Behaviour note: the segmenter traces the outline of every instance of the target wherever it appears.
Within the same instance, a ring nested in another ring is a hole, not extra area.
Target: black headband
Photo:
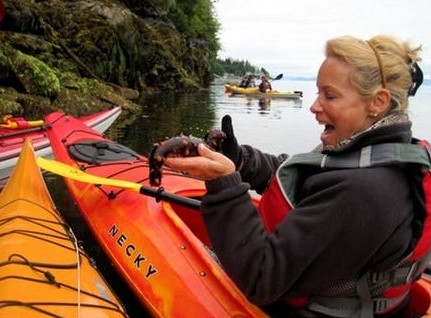
[[[414,63],[411,68],[412,85],[410,88],[408,92],[408,96],[413,96],[417,93],[416,92],[420,86],[423,82],[423,73],[418,64],[416,63]]]

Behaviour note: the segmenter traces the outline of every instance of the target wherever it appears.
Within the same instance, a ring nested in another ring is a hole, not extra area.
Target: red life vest
[[[355,169],[369,167],[401,165],[414,165],[421,169],[422,176],[423,202],[423,222],[422,233],[410,255],[393,268],[383,272],[368,272],[361,278],[348,281],[353,287],[353,292],[357,292],[357,302],[351,302],[352,298],[338,296],[333,298],[329,297],[308,296],[292,298],[287,301],[293,307],[304,307],[330,316],[349,317],[360,310],[360,317],[371,317],[375,314],[386,313],[399,306],[407,298],[412,283],[420,277],[428,264],[431,254],[431,147],[429,142],[415,140],[412,144],[389,143],[365,147],[360,150],[344,154],[326,155],[319,153],[309,153],[292,156],[280,166],[269,186],[262,196],[259,206],[260,213],[267,231],[272,232],[295,206],[298,189],[297,185],[300,180],[301,167],[307,166],[319,168],[323,170],[340,169]],[[378,294],[371,295],[371,286],[387,286]]]

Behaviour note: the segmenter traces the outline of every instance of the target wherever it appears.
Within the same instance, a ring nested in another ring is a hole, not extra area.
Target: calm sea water
[[[142,111],[134,117],[122,117],[107,132],[108,137],[130,147],[139,153],[148,154],[151,150],[153,143],[167,136],[174,136],[182,133],[202,137],[209,128],[220,128],[220,120],[226,113],[231,115],[236,136],[240,143],[253,145],[267,152],[277,154],[283,152],[291,154],[309,151],[319,143],[319,137],[322,127],[317,124],[309,109],[316,96],[315,82],[309,81],[296,81],[283,80],[273,82],[273,88],[282,91],[300,90],[305,94],[301,101],[274,99],[263,103],[256,99],[249,99],[243,96],[231,97],[224,93],[224,86],[213,86],[208,90],[187,94],[162,94],[141,100]],[[124,303],[131,317],[149,317],[144,308],[138,306],[133,297],[110,266],[110,262],[105,258],[86,227],[68,194],[63,182],[60,178],[47,174],[46,178],[49,188],[58,207],[90,255],[94,257],[99,267]],[[422,86],[415,97],[411,99],[410,115],[414,125],[414,133],[417,137],[431,139],[431,126],[429,122],[431,115],[431,108],[428,104],[431,99],[431,86]]]
[[[309,109],[316,96],[317,91],[314,81],[297,81],[281,80],[272,82],[273,88],[282,91],[303,91],[304,95],[303,99],[299,101],[280,99],[273,99],[263,103],[256,99],[251,99],[244,96],[231,97],[224,92],[224,86],[213,86],[207,91],[190,94],[156,96],[142,101],[144,108],[141,115],[130,125],[125,128],[114,127],[111,131],[113,138],[122,143],[130,146],[138,152],[148,154],[153,143],[167,136],[171,137],[181,133],[203,136],[209,128],[220,128],[221,118],[226,114],[230,114],[233,119],[233,126],[239,143],[254,145],[264,151],[277,154],[283,152],[291,154],[308,151],[314,148],[320,141],[319,137],[323,127],[318,125]],[[414,134],[419,137],[431,139],[431,126],[428,122],[431,117],[431,85],[423,85],[418,91],[416,96],[410,100],[410,116],[413,122]]]

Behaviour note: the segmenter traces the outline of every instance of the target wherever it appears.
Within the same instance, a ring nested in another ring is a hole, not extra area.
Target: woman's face
[[[317,80],[318,95],[310,109],[319,124],[324,125],[324,129],[320,137],[324,147],[334,146],[354,134],[364,130],[371,126],[375,119],[369,110],[371,102],[363,99],[350,81],[350,74],[354,71],[353,67],[341,60],[333,57],[328,57],[322,64],[319,70]]]

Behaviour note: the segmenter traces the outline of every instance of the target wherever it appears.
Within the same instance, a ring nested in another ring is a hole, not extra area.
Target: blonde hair
[[[419,54],[422,46],[414,47],[408,42],[402,42],[391,36],[385,35],[378,35],[366,41],[350,36],[343,36],[329,40],[326,44],[326,56],[339,58],[345,61],[355,69],[351,77],[352,84],[356,87],[359,93],[365,98],[371,98],[376,92],[382,86],[390,91],[391,95],[391,105],[389,113],[399,111],[405,112],[408,106],[408,94],[409,90],[412,86],[412,77],[411,73],[415,63],[421,60]]]

